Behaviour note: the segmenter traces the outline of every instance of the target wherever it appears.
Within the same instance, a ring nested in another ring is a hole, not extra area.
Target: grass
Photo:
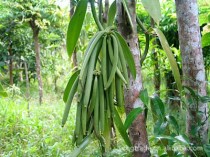
[[[9,99],[1,99],[0,102],[0,137],[1,141],[0,146],[0,156],[22,157],[23,156],[60,156],[64,155],[68,153],[72,150],[71,142],[71,135],[73,131],[74,123],[73,125],[73,116],[71,116],[71,120],[68,122],[72,122],[67,124],[65,128],[61,128],[61,118],[63,107],[63,103],[55,101],[51,103],[40,106],[33,104],[30,105],[29,113],[27,110],[27,102],[22,99]],[[73,113],[70,114],[73,115]]]
[[[38,99],[31,98],[30,103],[30,110],[27,109],[28,102],[24,98],[17,95],[13,95],[12,97],[0,99],[0,140],[0,156],[5,157],[53,157],[59,157],[70,156],[70,153],[73,151],[74,147],[71,142],[75,124],[75,114],[76,106],[74,105],[72,106],[67,123],[62,129],[61,125],[61,121],[64,108],[64,104],[61,98],[59,98],[54,95],[48,93],[45,97],[42,106],[38,105]],[[126,157],[131,156],[129,152],[121,138],[118,138],[118,147],[110,152],[108,152],[107,156],[112,157],[122,156]],[[95,157],[100,156],[100,150],[98,142],[95,139],[84,151],[81,156],[84,157],[93,156]]]

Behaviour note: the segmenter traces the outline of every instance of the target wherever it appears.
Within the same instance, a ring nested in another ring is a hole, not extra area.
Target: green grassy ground
[[[8,98],[1,98],[0,101],[0,156],[5,157],[47,157],[45,156],[53,157],[57,157],[70,156],[70,154],[74,148],[71,142],[72,137],[74,128],[75,110],[76,108],[73,104],[67,124],[62,129],[61,124],[61,120],[64,108],[64,104],[61,98],[58,98],[54,95],[49,95],[45,95],[43,106],[38,105],[38,99],[30,99],[30,110],[27,109],[27,102],[24,98],[17,96],[12,97]],[[95,140],[84,151],[81,156],[83,157],[93,156],[95,157],[100,156],[100,149],[97,141]],[[130,156],[121,138],[118,138],[118,148],[114,149],[113,151],[108,153],[108,156]]]
[[[1,138],[0,147],[0,156],[12,156],[16,157],[29,156],[59,156],[67,154],[71,151],[72,147],[70,141],[73,130],[74,125],[73,120],[69,121],[66,127],[62,128],[60,124],[61,120],[61,113],[63,109],[63,103],[51,100],[51,103],[46,103],[41,106],[31,103],[29,111],[28,112],[27,106],[27,102],[20,98],[8,98],[6,99],[1,99],[0,102],[0,140]],[[73,113],[71,113],[71,118],[73,118]]]

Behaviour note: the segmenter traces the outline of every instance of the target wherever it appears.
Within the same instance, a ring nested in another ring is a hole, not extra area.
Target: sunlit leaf
[[[162,135],[160,136],[155,136],[156,139],[161,140],[163,139],[172,140],[173,142],[174,138],[175,137],[170,136],[166,136]]]
[[[145,90],[140,91],[140,95],[139,96],[142,101],[145,105],[148,105],[149,101],[149,98],[147,89],[143,89]]]
[[[179,70],[175,59],[173,54],[167,41],[164,35],[161,30],[157,29],[159,28],[154,28],[154,29],[158,36],[161,44],[163,48],[166,53],[168,59],[172,70],[175,81],[177,85],[178,90],[181,92],[182,90],[181,78]]]
[[[73,52],[79,37],[82,27],[85,16],[86,13],[88,0],[80,0],[77,5],[75,12],[71,20],[70,20],[67,32],[67,41],[66,43],[67,51],[70,58]]]
[[[185,145],[189,145],[190,143],[186,136],[184,135],[178,135],[180,136],[176,136],[175,139],[181,143]]]
[[[139,107],[137,108],[135,108],[131,110],[131,111],[126,118],[124,125],[126,131],[129,127],[130,127],[133,122],[140,113],[142,113],[143,109]]]
[[[4,89],[3,88],[3,87],[0,82],[0,97],[7,97],[8,96]]]
[[[207,47],[205,46],[210,46],[210,32],[205,34],[202,36],[202,48]]]
[[[143,5],[145,9],[154,20],[158,25],[161,18],[161,13],[160,4],[159,0],[141,0]]]

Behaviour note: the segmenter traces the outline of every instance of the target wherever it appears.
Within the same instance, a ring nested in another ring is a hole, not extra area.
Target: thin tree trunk
[[[154,64],[154,77],[153,77],[156,95],[157,93],[159,97],[159,92],[158,92],[160,89],[160,72],[158,60],[158,55],[156,50],[155,49],[154,47],[152,50],[152,57]],[[155,23],[153,19],[151,17],[151,27],[153,28],[155,27]],[[153,45],[157,45],[156,38],[156,36],[153,36],[154,40],[153,41]]]
[[[36,70],[38,82],[39,90],[39,102],[41,106],[43,95],[43,87],[41,73],[41,69],[40,54],[40,49],[38,36],[39,34],[39,29],[37,25],[36,27],[35,21],[33,18],[30,22],[30,25],[33,31],[34,48],[35,49],[36,59]]]
[[[55,92],[56,94],[58,90],[57,83],[58,77],[56,76],[55,75],[54,82],[54,86]]]
[[[23,62],[21,62],[19,67],[17,68],[21,69],[19,73],[19,78],[20,82],[23,82],[23,69],[22,71]]]
[[[35,52],[36,54],[36,69],[38,81],[39,87],[39,101],[40,105],[42,103],[43,93],[43,87],[41,74],[41,70],[40,55],[40,50],[39,43],[38,34],[35,33],[33,37],[34,37]]]
[[[183,83],[184,86],[187,86],[195,90],[199,95],[204,96],[206,95],[206,86],[205,73],[203,57],[201,46],[201,42],[200,29],[198,19],[198,9],[197,0],[175,0],[176,4],[176,8],[178,23],[179,38],[180,44],[180,48],[182,56]],[[188,104],[187,114],[186,130],[191,142],[196,146],[201,146],[208,142],[208,122],[207,118],[208,114],[208,107],[206,103],[196,102]],[[202,151],[203,150],[198,147],[195,152],[199,156],[205,156]],[[201,127],[198,132],[193,130],[197,127]],[[187,94],[187,99],[189,99],[191,95]],[[190,156],[193,156],[192,152]],[[203,124],[204,125],[198,125]]]
[[[28,116],[30,116],[30,111],[29,113],[30,107],[29,101],[30,97],[30,86],[28,74],[28,67],[26,62],[24,61],[25,76],[26,78],[25,77],[26,83],[26,97],[28,104],[27,103]]]
[[[12,49],[12,45],[10,42],[8,50],[9,54],[9,58],[10,56],[9,61],[9,70],[10,84],[12,86],[14,82],[13,79],[13,54]]]
[[[133,79],[130,75],[129,82],[130,86],[128,87],[130,88],[125,91],[125,102],[126,114],[130,114],[128,113],[134,108],[140,107],[144,108],[144,105],[140,99],[139,96],[140,91],[143,90],[142,78],[141,73],[140,59],[139,55],[140,55],[139,45],[138,41],[136,23],[136,11],[135,13],[136,7],[135,0],[129,0],[128,3],[134,27],[134,29],[133,27],[134,33],[128,23],[128,18],[125,16],[126,14],[120,0],[117,0],[117,17],[118,29],[123,36],[126,40],[128,44],[129,45],[133,55],[136,67],[136,73],[137,71],[136,79]],[[129,135],[134,149],[133,156],[136,157],[146,157],[150,156],[149,146],[146,128],[146,122],[144,113],[143,113],[138,116],[129,129]]]
[[[75,48],[72,56],[73,64],[74,67],[77,67],[78,65],[77,61],[76,48]],[[70,0],[70,19],[74,14],[74,6],[75,8],[74,0]]]

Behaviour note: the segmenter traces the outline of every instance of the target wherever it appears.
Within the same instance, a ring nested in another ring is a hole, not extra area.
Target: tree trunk
[[[120,0],[117,0],[117,19],[118,29],[123,36],[126,40],[128,44],[129,45],[133,55],[136,67],[136,73],[137,71],[136,79],[133,79],[130,75],[129,82],[130,86],[128,87],[130,88],[125,91],[125,102],[126,114],[128,115],[130,111],[134,108],[140,107],[144,108],[144,105],[140,99],[139,96],[140,91],[143,89],[142,79],[141,72],[140,59],[139,55],[140,55],[139,45],[138,41],[136,23],[136,11],[135,13],[136,7],[135,0],[129,0],[128,3],[134,27],[133,29],[134,31],[133,33],[132,30],[129,24],[128,19],[125,12]],[[150,156],[149,146],[146,128],[146,123],[145,116],[143,113],[138,116],[129,129],[129,134],[131,141],[133,145],[133,151],[134,149],[133,156],[136,157],[146,157]]]
[[[28,104],[27,103],[28,116],[30,116],[30,111],[29,113],[30,110],[30,106],[29,102],[30,96],[30,86],[28,74],[28,67],[26,62],[24,61],[25,76],[26,86],[26,97]]]
[[[13,79],[13,54],[12,49],[12,45],[10,42],[8,50],[9,54],[9,70],[10,84],[12,86],[14,82]]]
[[[182,56],[183,83],[184,86],[187,86],[193,89],[202,96],[206,96],[206,85],[204,65],[203,56],[201,46],[201,42],[200,29],[198,19],[198,9],[197,0],[175,0],[176,4],[176,8],[178,23],[179,38],[180,44],[180,48]],[[208,108],[207,103],[195,102],[188,105],[187,114],[186,128],[187,126],[186,131],[191,141],[195,146],[200,146],[208,142],[208,123],[207,116],[208,112]],[[205,156],[201,150],[197,147],[196,152],[197,156]],[[193,130],[197,127],[201,127],[198,132]],[[190,95],[188,93],[187,98],[190,99]],[[198,124],[204,123],[204,125],[200,125]],[[193,156],[192,152],[190,156]]]
[[[158,55],[156,50],[155,49],[154,47],[152,50],[152,59],[154,63],[154,77],[153,77],[156,95],[157,93],[159,97],[160,83],[160,72],[158,60]],[[155,27],[155,23],[153,19],[151,17],[151,27],[153,28]],[[156,38],[155,34],[153,37],[154,38],[153,43],[153,45],[157,45]]]
[[[18,67],[20,70],[19,74],[19,78],[20,82],[23,82],[23,70],[22,69],[23,63],[22,61]]]
[[[40,55],[40,49],[38,35],[39,35],[39,31],[40,29],[38,27],[37,25],[36,27],[35,20],[33,19],[29,22],[31,27],[33,31],[33,34],[34,46],[36,57],[36,70],[38,82],[39,88],[39,102],[41,106],[43,95],[43,87],[41,74],[41,70]]]

